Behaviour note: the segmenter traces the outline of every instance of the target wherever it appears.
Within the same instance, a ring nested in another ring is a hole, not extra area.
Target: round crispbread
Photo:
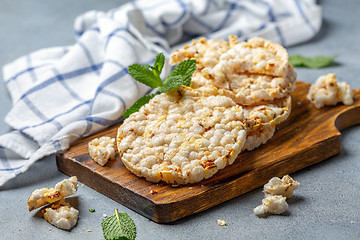
[[[179,90],[164,94],[157,95],[137,112],[131,115],[118,129],[117,144],[121,159],[127,168],[136,175],[140,177],[145,177],[148,181],[155,182],[163,181],[172,184],[184,184],[198,182],[213,175],[219,170],[233,163],[243,147],[246,139],[246,125],[244,121],[243,109],[229,98],[218,94],[214,87],[207,91],[200,91],[182,86]]]
[[[195,72],[192,79],[191,87],[196,89],[207,85],[211,85],[219,88],[220,94],[230,97],[238,104],[243,105],[252,105],[264,101],[271,101],[278,98],[282,98],[287,96],[294,90],[296,83],[296,74],[292,66],[289,64],[288,74],[288,78],[257,74],[244,73],[226,72],[220,72],[225,77],[221,80],[215,76],[215,71],[205,68],[200,72]]]
[[[181,49],[177,50],[172,54],[171,63],[176,63],[189,58],[196,59],[197,63],[197,67],[192,79],[191,88],[199,88],[203,86],[210,85],[217,87],[223,91],[221,94],[231,97],[237,103],[243,105],[251,105],[258,102],[265,101],[270,101],[276,98],[282,98],[288,95],[294,90],[296,82],[296,73],[288,61],[288,55],[286,51],[282,46],[267,40],[260,38],[254,38],[250,39],[246,42],[239,43],[236,37],[230,36],[228,42],[223,40],[209,40],[202,38],[197,41],[193,41],[190,46],[185,46]]]
[[[252,106],[248,106],[244,107],[244,113],[245,121],[247,124],[248,129],[246,142],[244,146],[243,150],[252,150],[267,142],[274,134],[277,125],[286,120],[289,116],[291,112],[291,98],[292,97],[288,96],[283,98],[274,100],[270,102],[259,103],[258,105]]]

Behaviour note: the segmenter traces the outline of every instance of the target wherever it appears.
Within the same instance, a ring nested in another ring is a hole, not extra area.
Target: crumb
[[[307,95],[307,99],[314,104],[317,109],[319,109],[325,106],[331,106],[336,105],[339,101],[346,105],[352,105],[354,100],[353,99],[354,95],[352,90],[350,86],[345,82],[338,82],[336,78],[336,74],[332,73],[327,75],[321,76],[317,79],[315,83],[311,85]]]
[[[218,219],[217,221],[218,225],[222,226],[226,226],[226,222],[223,220]]]
[[[54,229],[52,228],[47,228],[50,230],[48,231],[52,231]]]
[[[189,187],[190,190],[194,188],[193,187]]]
[[[53,188],[47,189],[49,188],[36,189],[31,195],[28,199],[27,205],[29,209],[29,211],[31,211],[38,208],[48,204],[56,202],[64,198],[75,194],[78,188],[78,183],[77,178],[78,177],[74,176],[67,179],[65,179],[55,185],[55,188]]]
[[[81,184],[82,187],[84,187],[84,184]]]
[[[262,205],[257,206],[253,211],[258,217],[264,216],[267,214],[281,214],[288,209],[288,205],[286,199],[292,195],[294,190],[298,188],[300,184],[299,182],[293,180],[289,175],[285,175],[282,179],[276,177],[271,178],[268,183],[264,185],[264,189],[265,197],[262,201]]]
[[[257,206],[253,211],[258,216],[262,216],[268,213],[273,214],[281,214],[287,210],[288,209],[288,205],[286,202],[286,197],[284,197],[280,195],[267,195],[262,201],[262,205]]]
[[[114,159],[115,157],[115,150],[114,146],[115,142],[115,138],[107,137],[99,137],[101,138],[96,138],[89,142],[88,145],[89,154],[92,159],[97,163],[102,166],[103,166],[107,163],[109,159]]]
[[[107,218],[107,215],[105,213],[101,216],[104,218]]]
[[[52,206],[47,208],[43,210],[44,215],[43,216],[47,222],[61,229],[65,229],[68,230],[72,228],[76,225],[78,219],[79,211],[76,209],[72,207],[63,199],[58,202],[53,204]]]
[[[274,177],[270,179],[268,183],[264,185],[264,190],[265,196],[270,195],[280,195],[286,197],[290,197],[297,188],[299,187],[300,183],[296,181],[293,180],[289,175],[284,175],[281,180],[279,177]]]
[[[87,232],[92,232],[92,230],[90,229],[88,229]]]

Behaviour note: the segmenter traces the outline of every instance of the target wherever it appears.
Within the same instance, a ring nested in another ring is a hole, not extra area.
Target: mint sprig
[[[106,240],[134,240],[136,236],[136,227],[133,221],[129,215],[125,213],[119,213],[117,209],[115,209],[115,213],[111,216],[102,221],[101,225],[103,230],[103,235]]]
[[[139,111],[140,108],[147,103],[154,97],[158,94],[152,94],[150,95],[146,95],[140,98],[129,108],[124,112],[122,116],[126,119],[127,118],[133,113]]]
[[[142,83],[152,88],[155,88],[159,86],[162,82],[158,73],[157,74],[158,70],[148,65],[144,65],[134,64],[130,66],[129,67],[129,73],[133,78]]]
[[[165,56],[161,53],[157,55],[154,62],[154,67],[159,73],[159,77],[160,75],[160,74],[162,71],[165,61]]]
[[[332,64],[336,57],[335,56],[331,57],[322,56],[312,57],[306,57],[299,55],[291,55],[293,56],[289,56],[289,63],[296,67],[318,68],[322,68],[330,66]]]
[[[174,76],[170,76],[166,78],[166,84],[165,84],[161,87],[159,87],[158,91],[163,93],[168,91],[180,85],[186,85],[182,83],[184,82],[182,76],[176,75]]]
[[[189,60],[182,61],[170,74],[165,80],[163,85],[167,85],[169,82],[169,78],[176,76],[181,76],[182,80],[181,85],[190,86],[191,81],[191,77],[194,72],[196,68],[196,60],[192,59],[187,59]]]
[[[169,75],[163,82],[160,77],[163,67],[165,63],[165,56],[160,52],[156,57],[153,66],[148,65],[144,65],[134,64],[129,66],[129,74],[136,80],[152,88],[158,88],[158,91],[162,93],[172,90],[181,85],[190,86],[191,81],[191,77],[194,72],[196,68],[196,60],[192,59],[189,59],[182,62],[177,66],[173,70]],[[122,116],[125,118],[129,117],[132,113],[137,112],[140,108],[151,100],[151,99],[158,94],[154,94],[150,95],[146,95],[137,100],[131,107],[126,110]]]

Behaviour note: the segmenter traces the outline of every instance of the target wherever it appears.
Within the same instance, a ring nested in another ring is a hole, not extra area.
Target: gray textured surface
[[[78,193],[72,200],[77,203],[80,214],[78,225],[70,232],[57,229],[46,222],[35,213],[29,213],[26,206],[27,198],[35,188],[50,187],[67,176],[57,171],[54,156],[48,157],[36,163],[25,173],[12,180],[0,189],[0,219],[1,239],[23,239],[28,238],[47,239],[102,239],[101,223],[103,214],[111,215],[115,207],[122,212],[127,212],[133,219],[137,227],[137,239],[289,239],[360,239],[360,126],[355,126],[343,131],[343,149],[342,153],[323,162],[307,168],[291,175],[302,184],[292,198],[288,200],[290,207],[284,216],[271,216],[267,218],[257,218],[251,210],[260,203],[263,195],[261,188],[196,215],[191,216],[173,224],[157,224],[141,216],[86,186],[80,186]],[[0,29],[2,33],[0,40],[0,66],[18,57],[40,48],[70,44],[74,42],[72,27],[74,17],[90,9],[108,10],[120,4],[124,1],[98,1],[94,0],[74,1],[52,1],[0,0]],[[337,63],[334,67],[317,70],[305,69],[297,69],[299,79],[308,82],[314,82],[317,76],[331,72],[337,73],[339,80],[348,82],[354,88],[360,88],[360,49],[359,45],[360,35],[360,4],[358,0],[339,1],[335,0],[320,1],[323,7],[324,23],[320,35],[311,41],[288,49],[290,54],[301,54],[309,56],[322,55],[337,55]],[[0,86],[0,117],[2,121],[12,105],[2,80]],[[7,132],[10,128],[0,121],[0,134]],[[217,226],[217,219],[224,219],[228,225],[224,227]],[[94,208],[97,212],[89,213],[88,208]],[[93,232],[86,232],[89,228]]]

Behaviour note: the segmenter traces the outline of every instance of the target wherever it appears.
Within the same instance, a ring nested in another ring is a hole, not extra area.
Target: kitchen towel
[[[151,91],[148,87],[135,81],[128,73],[127,67],[133,63],[152,64],[157,53],[162,52],[168,57],[173,50],[193,39],[202,36],[209,38],[225,39],[230,35],[237,35],[241,41],[256,35],[279,43],[287,47],[309,40],[318,33],[321,26],[321,7],[313,0],[143,0],[130,2],[108,12],[92,11],[80,15],[75,21],[74,26],[76,37],[75,45],[43,49],[22,57],[4,66],[3,70],[4,80],[11,96],[13,105],[5,120],[14,130],[0,137],[0,186],[18,174],[25,171],[36,161],[48,155],[67,149],[71,143],[78,139],[92,134],[113,124],[120,123],[122,112],[141,96]]]

